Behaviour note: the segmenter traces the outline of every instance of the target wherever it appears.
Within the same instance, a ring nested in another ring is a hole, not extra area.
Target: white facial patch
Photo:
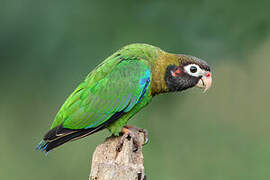
[[[197,64],[188,64],[190,65],[186,65],[184,68],[185,72],[192,76],[197,77],[202,76],[204,72],[203,71]]]

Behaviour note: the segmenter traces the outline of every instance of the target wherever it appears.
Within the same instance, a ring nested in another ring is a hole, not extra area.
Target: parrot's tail
[[[69,141],[79,139],[83,137],[87,136],[99,130],[104,126],[102,126],[95,128],[83,129],[75,130],[64,128],[60,125],[53,129],[48,132],[36,147],[36,150],[46,151],[46,154],[51,150]]]
[[[85,129],[72,129],[64,128],[62,124],[52,129],[48,132],[45,135],[42,141],[37,145],[36,149],[39,150],[44,151],[47,153],[46,154],[51,150],[69,141],[71,141],[79,139],[92,134],[103,129],[109,124],[120,118],[125,113],[124,111],[120,111],[120,112],[115,113],[110,119],[96,127]]]

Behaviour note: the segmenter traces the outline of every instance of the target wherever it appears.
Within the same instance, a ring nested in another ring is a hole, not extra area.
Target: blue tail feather
[[[42,153],[47,147],[48,145],[48,143],[45,145],[44,146],[41,150]]]
[[[38,145],[37,145],[35,149],[38,150],[44,151],[46,148],[48,144],[48,143],[43,140],[42,139]]]

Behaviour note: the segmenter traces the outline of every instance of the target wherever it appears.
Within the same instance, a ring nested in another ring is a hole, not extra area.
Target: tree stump
[[[129,138],[125,139],[121,152],[116,152],[116,147],[122,136],[116,137],[112,136],[107,138],[105,142],[97,146],[94,153],[93,152],[91,171],[90,175],[89,180],[147,180],[144,171],[144,162],[142,150],[142,146],[144,142],[144,133],[136,131],[136,135],[139,142],[138,143],[139,146],[137,151],[133,153],[133,141]]]

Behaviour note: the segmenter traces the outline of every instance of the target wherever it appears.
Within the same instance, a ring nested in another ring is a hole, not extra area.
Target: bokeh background
[[[220,180],[266,180],[270,178],[270,97],[269,93],[270,43],[270,24],[269,1],[233,0],[220,1],[216,0],[199,0],[163,1],[159,0],[137,1],[118,0],[110,1],[80,0],[74,1],[0,0],[0,122],[0,179],[16,180],[20,179],[59,180],[87,179],[90,171],[91,157],[96,145],[102,142],[109,134],[106,130],[80,140],[66,144],[52,152],[47,156],[33,149],[48,129],[62,103],[84,77],[105,58],[124,45],[136,42],[149,43],[170,52],[190,54],[206,60],[211,64],[214,80],[212,88],[204,95],[197,88],[181,93],[162,95],[154,98],[151,104],[132,119],[129,123],[149,129],[150,142],[144,149],[146,174],[150,180],[191,180],[195,179]]]

